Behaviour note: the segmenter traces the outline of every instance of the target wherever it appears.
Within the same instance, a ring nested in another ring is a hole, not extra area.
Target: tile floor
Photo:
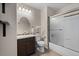
[[[42,53],[38,51],[36,51],[36,53],[30,56],[63,56],[54,51],[50,50],[48,51],[44,53]]]
[[[40,55],[43,56],[61,56],[61,55],[54,51],[50,51],[52,50],[48,51],[47,53]]]

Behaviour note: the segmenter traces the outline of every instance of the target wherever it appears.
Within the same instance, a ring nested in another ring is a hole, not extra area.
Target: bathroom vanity
[[[24,35],[20,36],[17,36],[17,55],[20,56],[27,56],[32,54],[35,53],[35,48],[36,50],[35,45],[35,36],[33,35]]]

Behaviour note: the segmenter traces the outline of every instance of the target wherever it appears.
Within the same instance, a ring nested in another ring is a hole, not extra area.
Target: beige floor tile
[[[40,51],[36,51],[36,53],[31,56],[61,56],[61,55],[54,51],[50,50],[44,53],[38,52]]]
[[[49,51],[46,53],[41,56],[61,56],[61,55],[54,51],[50,51],[52,50]]]

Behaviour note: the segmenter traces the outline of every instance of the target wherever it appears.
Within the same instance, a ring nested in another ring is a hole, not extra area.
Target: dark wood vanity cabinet
[[[17,55],[20,56],[28,56],[34,53],[35,53],[35,37],[31,37],[29,38],[18,39],[17,42]]]

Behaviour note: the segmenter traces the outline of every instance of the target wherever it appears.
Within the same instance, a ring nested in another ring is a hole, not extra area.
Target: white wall
[[[48,16],[52,16],[56,14],[57,11],[56,11],[51,8],[47,6],[42,6],[44,7],[41,11],[41,36],[46,37],[44,39],[45,43],[45,47],[48,48],[48,26],[47,28],[48,24]]]
[[[47,37],[48,39],[47,34],[47,6],[43,6],[45,7],[41,10],[41,36],[46,37],[44,39],[45,43],[45,47],[48,48],[48,41]]]
[[[0,6],[0,20],[8,21],[10,24],[11,25],[7,25],[6,28],[6,37],[3,37],[2,35],[3,33],[2,32],[3,28],[2,30],[2,25],[0,23],[0,56],[16,56],[17,54],[17,46],[16,33],[16,4],[10,4],[6,3],[5,6],[6,4],[5,9],[6,12],[3,16],[1,9],[1,3]]]
[[[21,17],[26,17],[29,22],[30,22],[31,26],[40,26],[41,24],[41,12],[40,14],[41,11],[32,7],[31,7],[26,4],[17,4],[17,8],[18,8],[18,7],[23,5],[24,7],[25,8],[26,8],[32,11],[30,14],[28,14],[24,12],[21,13],[18,9],[17,10],[17,21],[19,21]],[[19,30],[16,31],[21,32]],[[25,27],[25,26],[24,25],[24,27]]]

